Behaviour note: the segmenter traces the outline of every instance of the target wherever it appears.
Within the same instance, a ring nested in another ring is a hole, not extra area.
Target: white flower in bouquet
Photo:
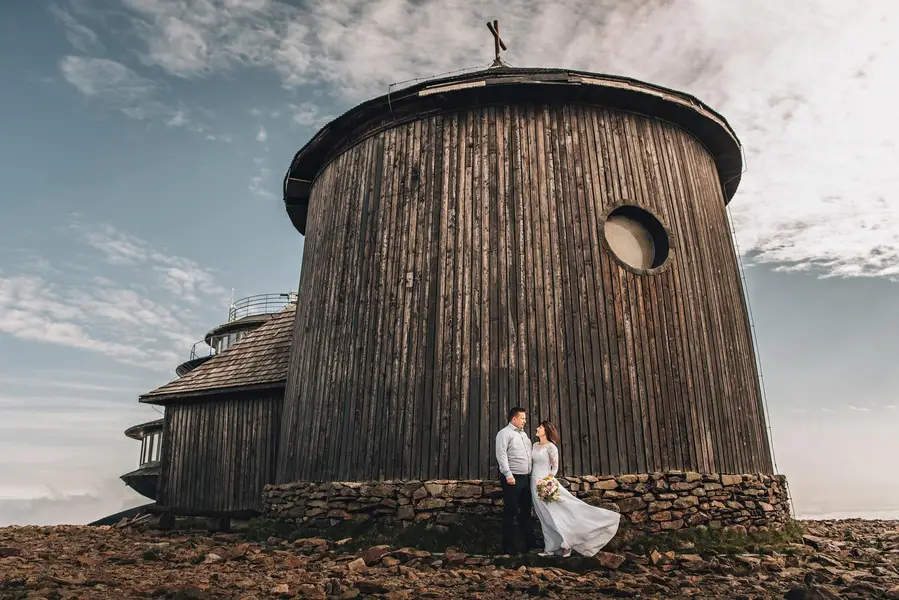
[[[536,486],[539,498],[546,503],[556,502],[560,500],[560,487],[558,481],[550,474],[538,481]]]

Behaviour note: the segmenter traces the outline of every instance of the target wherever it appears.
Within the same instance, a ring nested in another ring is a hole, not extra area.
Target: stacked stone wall
[[[673,471],[664,473],[566,477],[559,478],[561,484],[585,502],[619,512],[626,529],[651,533],[677,530],[690,526],[735,527],[753,530],[778,527],[789,521],[790,513],[785,476],[709,474]],[[474,480],[456,481],[433,480],[427,481],[339,482],[300,482],[266,486],[263,494],[266,515],[271,518],[290,521],[300,525],[320,527],[334,526],[345,521],[377,519],[386,522],[428,521],[443,526],[452,524],[467,516],[498,518],[502,512],[502,490],[498,482]]]

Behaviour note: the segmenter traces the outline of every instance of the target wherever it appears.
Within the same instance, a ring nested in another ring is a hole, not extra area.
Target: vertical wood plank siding
[[[749,325],[722,192],[712,157],[694,137],[670,124],[635,115],[578,105],[521,105],[477,108],[428,117],[372,135],[331,161],[313,184],[283,418],[278,481],[496,477],[492,439],[511,405],[524,405],[534,427],[541,418],[558,423],[565,472],[614,474],[674,469],[735,473],[772,471]],[[672,265],[656,274],[639,275],[622,268],[602,245],[602,214],[618,203],[638,204],[657,214],[672,234]]]
[[[274,480],[278,444],[277,440],[283,394],[275,389],[249,394],[220,396],[214,400],[189,399],[182,403],[171,403],[166,406],[162,456],[162,464],[158,504],[195,513],[213,513],[262,510],[262,489]]]

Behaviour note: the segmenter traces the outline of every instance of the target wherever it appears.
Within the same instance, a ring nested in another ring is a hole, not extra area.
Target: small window
[[[661,267],[669,257],[670,243],[666,229],[652,213],[633,205],[624,205],[616,208],[609,213],[603,225],[604,238],[609,250],[620,263],[638,272],[645,272]]]

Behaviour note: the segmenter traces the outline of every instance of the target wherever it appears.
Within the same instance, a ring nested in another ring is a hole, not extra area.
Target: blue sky
[[[491,63],[493,42],[483,23],[499,17],[511,65],[567,67],[626,75],[694,93],[727,117],[745,145],[747,170],[730,210],[744,260],[765,375],[778,465],[790,478],[799,514],[898,512],[899,474],[877,471],[876,457],[899,454],[896,351],[899,262],[899,173],[896,169],[899,124],[892,117],[899,49],[893,41],[899,8],[891,2],[869,2],[862,9],[839,2],[600,2],[573,0],[552,3],[377,0],[337,3],[260,0],[58,0],[51,2],[8,1],[0,5],[0,468],[0,522],[83,522],[142,501],[116,478],[136,465],[138,445],[121,434],[128,425],[157,416],[136,397],[174,377],[173,366],[187,358],[192,343],[225,317],[229,297],[297,289],[303,240],[292,228],[280,202],[281,179],[293,155],[325,121],[398,82]]]

